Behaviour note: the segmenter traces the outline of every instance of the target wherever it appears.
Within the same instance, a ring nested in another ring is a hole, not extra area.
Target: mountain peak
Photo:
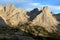
[[[41,13],[39,13],[39,15],[36,15],[35,19],[33,19],[33,21],[31,22],[31,25],[35,26],[38,25],[38,26],[41,26],[44,27],[48,32],[52,32],[53,29],[55,31],[56,30],[56,27],[55,26],[58,25],[58,22],[55,17],[51,14],[49,7],[47,6],[42,8],[43,8],[42,10]],[[53,26],[54,28],[51,27]],[[55,29],[54,28],[55,28]]]
[[[0,12],[4,12],[4,8],[1,4],[0,7]]]
[[[47,6],[43,7],[43,10],[41,10],[45,13],[50,13],[50,8]]]

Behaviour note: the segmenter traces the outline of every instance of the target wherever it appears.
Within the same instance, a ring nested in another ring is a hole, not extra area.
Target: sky
[[[4,5],[9,4],[14,4],[17,8],[21,8],[24,9],[29,10],[29,11],[34,9],[35,8],[41,8],[45,6],[51,7],[50,8],[50,9],[53,13],[58,14],[56,13],[60,13],[60,0],[0,0],[0,5],[6,6]]]

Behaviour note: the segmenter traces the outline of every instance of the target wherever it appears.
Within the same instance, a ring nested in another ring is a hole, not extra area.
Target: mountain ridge
[[[36,36],[45,36],[45,37],[48,37],[49,36],[49,37],[52,36],[52,34],[53,34],[53,38],[55,36],[58,38],[60,37],[60,34],[59,33],[60,33],[60,30],[58,30],[57,26],[60,24],[60,22],[58,21],[57,16],[51,13],[50,9],[49,8],[48,6],[43,7],[42,9],[38,9],[38,8],[36,8],[29,12],[25,10],[19,8],[17,8],[14,5],[6,5],[4,8],[3,6],[0,6],[0,16],[5,22],[1,22],[2,20],[0,20],[1,23],[3,24],[0,24],[2,26],[3,25],[5,26],[4,23],[6,23],[6,25],[10,26],[11,28],[19,28],[21,30],[32,34]],[[55,34],[57,34],[57,36]],[[55,33],[55,34],[52,33]],[[40,31],[40,30],[42,30]],[[57,32],[57,31],[59,31]],[[54,15],[54,16],[53,15]],[[60,26],[59,27],[60,27]],[[60,29],[60,28],[59,28]],[[50,33],[50,34],[49,33]]]

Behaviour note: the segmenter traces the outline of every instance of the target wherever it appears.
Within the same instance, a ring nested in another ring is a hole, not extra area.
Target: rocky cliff
[[[5,19],[7,25],[12,26],[16,26],[20,23],[21,24],[23,24],[27,22],[29,17],[27,15],[27,11],[19,8],[15,8],[15,6],[13,5],[7,5],[4,7],[0,6],[1,7],[0,11],[0,13],[1,11],[0,16]]]
[[[52,32],[52,29],[54,29],[55,30],[56,28],[55,26],[57,26],[60,23],[56,20],[56,18],[53,16],[53,14],[50,12],[50,10],[48,6],[44,7],[39,15],[37,15],[34,20],[32,20],[31,25],[33,26],[33,25],[35,26],[36,24],[37,26],[41,26],[47,29],[46,30],[48,30],[48,32]],[[53,28],[52,27],[53,27]],[[50,29],[51,28],[51,29]]]
[[[44,37],[48,36],[52,36],[48,34],[50,33],[54,33],[52,32],[56,33],[57,32],[58,34],[57,30],[58,32],[58,28],[57,27],[59,23],[55,17],[56,16],[52,16],[54,15],[50,12],[50,10],[48,6],[44,7],[43,8],[43,9],[39,11],[41,13],[38,13],[37,17],[36,15],[35,18],[31,21],[30,26],[31,30],[33,31],[32,34],[35,35],[46,36]],[[36,12],[35,13],[37,14]],[[44,30],[43,31],[43,29],[44,29]],[[40,30],[40,31],[39,32],[39,30]],[[59,34],[58,35],[59,37]]]
[[[60,23],[58,20],[57,16],[53,15],[50,10],[48,6],[46,6],[41,9],[36,8],[29,12],[23,9],[19,8],[17,8],[13,5],[7,5],[3,7],[4,6],[0,5],[0,26],[5,26],[3,27],[7,26],[6,27],[8,26],[12,28],[18,28],[18,29],[23,31],[27,33],[29,33],[35,36],[49,37],[55,38],[59,39],[60,35],[60,29],[59,31],[60,27],[59,25]],[[20,33],[20,32],[19,31],[19,33]],[[14,32],[14,34],[15,34],[15,33]]]

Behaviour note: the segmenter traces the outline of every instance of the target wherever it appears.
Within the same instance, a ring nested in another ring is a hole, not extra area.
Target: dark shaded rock
[[[31,21],[38,15],[39,15],[41,11],[40,12],[38,8],[36,8],[31,11],[26,14],[30,17],[29,20]]]
[[[60,13],[56,14],[54,14],[54,15],[59,22],[60,22]]]

